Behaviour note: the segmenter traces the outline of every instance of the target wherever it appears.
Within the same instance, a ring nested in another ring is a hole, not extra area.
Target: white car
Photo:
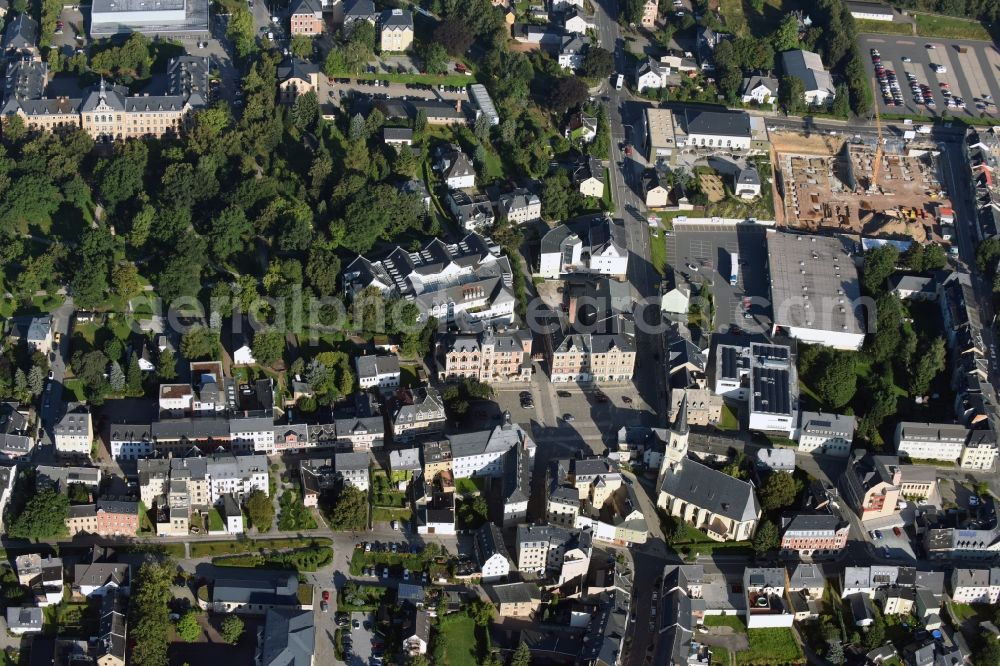
[[[688,263],[686,266],[688,269],[694,272],[698,272],[699,268],[696,265]]]

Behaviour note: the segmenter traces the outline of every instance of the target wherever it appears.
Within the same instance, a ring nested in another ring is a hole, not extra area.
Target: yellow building
[[[83,129],[96,141],[117,141],[131,138],[160,137],[170,134],[179,135],[185,127],[190,111],[206,107],[208,96],[208,58],[189,56],[182,56],[171,60],[168,66],[168,94],[129,96],[125,88],[107,84],[103,79],[99,86],[87,90],[82,97],[45,97],[44,92],[48,79],[48,70],[39,63],[17,63],[14,75],[19,77],[13,93],[9,93],[2,112],[4,116],[20,116],[29,130],[54,131]],[[12,87],[8,72],[8,91]]]

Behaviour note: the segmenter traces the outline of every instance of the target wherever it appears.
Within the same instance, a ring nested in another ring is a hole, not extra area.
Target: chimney
[[[570,294],[568,302],[568,320],[569,324],[573,325],[576,321],[577,307],[577,298],[576,294]]]

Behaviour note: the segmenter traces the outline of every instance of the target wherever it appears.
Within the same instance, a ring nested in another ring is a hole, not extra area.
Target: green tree
[[[252,524],[258,532],[262,533],[270,531],[274,518],[274,509],[273,504],[268,496],[259,489],[254,489],[246,500],[246,510]]]
[[[309,91],[296,97],[292,109],[292,117],[294,125],[301,131],[312,131],[316,126],[320,119],[320,108],[318,99],[315,91]]]
[[[836,410],[850,402],[857,390],[857,379],[855,359],[851,352],[840,352],[829,355],[831,357],[821,370],[815,385],[817,395],[828,409]]]
[[[838,83],[835,89],[835,96],[831,108],[831,112],[836,115],[847,118],[850,114],[850,108],[848,88],[844,83]]]
[[[870,650],[882,646],[885,640],[885,623],[881,613],[878,608],[873,606],[874,622],[868,626],[864,634],[863,641],[865,648]]]
[[[241,253],[245,248],[247,242],[253,234],[253,224],[246,216],[243,209],[235,204],[224,209],[213,217],[210,224],[209,235],[213,254],[223,262],[233,255]]]
[[[582,69],[584,76],[594,79],[603,79],[609,77],[614,69],[614,62],[612,53],[606,49],[594,46],[587,49],[584,59]]]
[[[799,30],[797,18],[790,13],[785,15],[781,22],[772,35],[770,39],[775,53],[782,53],[782,52],[799,48],[799,42],[798,38]]]
[[[368,518],[368,499],[364,492],[352,486],[344,486],[336,499],[333,509],[328,516],[328,523],[333,530],[357,530],[362,529],[366,526]]]
[[[229,18],[226,35],[232,42],[239,58],[245,59],[256,50],[256,33],[253,18],[248,9],[242,5],[238,5]]]
[[[125,374],[118,361],[113,361],[109,373],[109,383],[112,391],[117,394],[123,394],[125,390],[126,382]]]
[[[437,25],[433,33],[434,42],[441,44],[448,53],[453,56],[461,56],[469,49],[472,44],[474,36],[468,25],[467,21],[457,16],[446,19]]]
[[[140,567],[132,582],[129,612],[130,617],[129,626],[130,640],[133,644],[131,663],[137,666],[166,666],[168,662],[167,656],[169,631],[171,626],[168,603],[171,598],[171,585],[175,567],[171,562],[158,562],[148,558]]]
[[[524,642],[521,642],[511,658],[511,666],[530,666],[532,659],[530,650]]]
[[[827,647],[825,656],[826,660],[836,666],[840,666],[845,663],[846,659],[842,642],[838,639],[827,640]],[[995,663],[1000,663],[1000,662],[992,662]]]
[[[51,488],[42,488],[33,495],[26,503],[23,510],[12,522],[8,530],[8,535],[13,538],[30,539],[48,539],[66,534],[65,518],[68,514],[69,501],[67,496]]]
[[[443,45],[435,41],[421,42],[416,51],[418,57],[422,60],[424,67],[424,71],[430,74],[435,74],[439,75],[446,74],[448,70],[449,60],[448,53]]]
[[[45,375],[40,365],[33,365],[28,374],[26,380],[26,385],[32,396],[36,397],[40,395],[44,389]]]
[[[993,635],[987,633],[982,636],[980,647],[972,654],[972,663],[976,666],[993,666],[1000,663],[1000,644]]]
[[[861,282],[862,286],[868,294],[875,296],[882,294],[886,288],[886,281],[895,270],[899,259],[899,252],[892,244],[886,244],[868,251],[864,255],[864,263]]]
[[[253,337],[252,348],[253,357],[259,365],[266,366],[271,366],[282,357],[285,347],[285,341],[284,336],[279,330],[269,330],[267,331],[256,331]]]
[[[773,472],[764,483],[760,492],[761,508],[768,512],[778,510],[791,505],[795,500],[798,491],[794,477],[788,472]]]
[[[876,302],[876,329],[877,335],[871,336],[868,348],[873,359],[877,362],[882,362],[900,357],[905,348],[903,344],[904,318],[903,308],[900,301],[894,294],[886,293],[879,297]],[[909,358],[902,358],[902,367],[908,365]]]
[[[197,615],[192,609],[181,616],[175,625],[175,630],[178,636],[185,642],[195,642],[202,634],[202,630],[198,622]]]
[[[113,290],[116,295],[127,303],[132,298],[139,294],[141,290],[139,279],[139,273],[137,267],[132,262],[122,262],[117,264],[112,268],[111,275],[111,281]]]
[[[174,353],[169,347],[160,352],[157,365],[157,375],[161,380],[168,381],[172,380],[177,377],[176,366],[176,359]]]
[[[120,204],[131,200],[143,190],[143,177],[148,163],[148,148],[146,142],[137,139],[116,143],[113,158],[99,160],[96,170],[100,198],[107,207],[114,209]]]
[[[551,87],[548,98],[548,106],[557,112],[562,113],[579,105],[587,99],[589,95],[588,85],[580,78],[573,75],[556,79],[555,83]]]
[[[341,264],[339,257],[331,250],[320,247],[314,247],[310,250],[307,262],[305,272],[310,284],[319,296],[324,297],[333,295],[337,290]]]
[[[186,359],[193,361],[217,358],[220,344],[218,334],[210,329],[202,326],[194,326],[183,335],[181,342],[181,352]]]
[[[772,521],[765,519],[760,523],[752,540],[752,546],[754,550],[758,555],[762,555],[778,547],[780,539],[777,526]]]
[[[932,382],[946,366],[947,353],[945,341],[942,337],[938,337],[924,343],[916,357],[910,383],[910,394],[916,396],[922,396],[927,392]]]
[[[245,627],[242,619],[237,614],[227,614],[221,624],[221,636],[225,642],[233,645],[237,644],[243,635]]]
[[[805,107],[804,95],[805,91],[803,82],[799,78],[785,75],[779,80],[779,103],[786,114],[793,115],[801,114]]]
[[[67,497],[71,505],[81,505],[91,503],[91,494],[87,486],[81,483],[71,483],[67,489]]]
[[[723,473],[738,479],[747,479],[749,475],[747,468],[747,462],[746,455],[741,451],[736,451],[733,456],[730,462],[722,469]]]
[[[127,368],[126,377],[126,385],[128,394],[135,397],[141,396],[143,392],[142,385],[142,376],[141,371],[136,354],[132,354]]]
[[[571,184],[565,171],[558,170],[545,178],[542,187],[542,213],[545,218],[551,220],[562,220],[569,217],[572,198]]]
[[[976,263],[979,270],[985,272],[989,269],[992,270],[1000,257],[1000,237],[990,237],[979,243],[976,249]]]
[[[471,603],[468,608],[468,614],[473,620],[477,627],[487,627],[492,622],[495,615],[495,608],[492,603],[476,600]]]
[[[307,35],[297,34],[292,37],[289,48],[293,55],[303,60],[307,60],[312,55],[313,47],[313,39]]]

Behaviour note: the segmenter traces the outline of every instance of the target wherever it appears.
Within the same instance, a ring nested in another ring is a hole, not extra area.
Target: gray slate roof
[[[682,462],[679,471],[668,471],[664,476],[660,489],[672,496],[733,520],[746,521],[756,519],[760,510],[755,493],[751,484],[708,467],[692,459],[687,459]]]
[[[266,612],[264,625],[260,632],[259,649],[261,657],[259,664],[263,666],[312,666],[315,645],[314,611],[301,611],[290,609],[271,609]]]

